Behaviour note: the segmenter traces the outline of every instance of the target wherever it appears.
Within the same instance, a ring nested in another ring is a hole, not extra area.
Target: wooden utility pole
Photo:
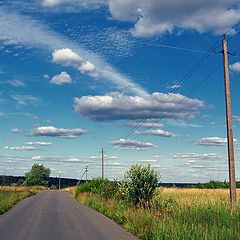
[[[60,186],[58,186],[60,191],[61,187],[61,172],[59,172],[59,181],[58,185]]]
[[[230,84],[229,74],[228,59],[228,53],[227,40],[225,35],[223,35],[222,45],[223,51],[224,74],[225,93],[226,107],[226,117],[227,129],[228,149],[228,155],[229,173],[230,193],[230,199],[231,207],[234,211],[236,208],[236,184],[235,173],[234,152],[233,138],[232,121],[231,103]]]
[[[88,180],[87,175],[88,170],[88,166],[87,165],[85,169],[86,177],[86,182]]]
[[[104,151],[103,147],[101,151],[102,157],[102,179],[104,179]]]

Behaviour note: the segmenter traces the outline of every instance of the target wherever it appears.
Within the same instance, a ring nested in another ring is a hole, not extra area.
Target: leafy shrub
[[[114,196],[117,191],[117,188],[118,186],[116,182],[112,182],[106,179],[99,178],[95,178],[90,181],[87,182],[82,185],[80,185],[76,190],[75,195],[76,199],[79,195],[81,193],[85,192],[97,194],[101,195],[103,197],[108,199]]]
[[[160,177],[157,172],[150,168],[150,165],[146,166],[140,165],[133,165],[126,173],[123,180],[119,185],[118,197],[122,200],[126,201],[134,205],[140,204],[141,205],[145,206],[150,203],[151,200],[153,196],[155,190],[158,186],[159,185]]]

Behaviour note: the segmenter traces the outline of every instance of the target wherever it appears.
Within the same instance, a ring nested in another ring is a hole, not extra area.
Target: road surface
[[[64,191],[45,191],[26,199],[20,202],[6,213],[0,216],[0,240],[137,240],[137,238],[128,233],[118,225],[102,215],[80,204],[68,193]]]

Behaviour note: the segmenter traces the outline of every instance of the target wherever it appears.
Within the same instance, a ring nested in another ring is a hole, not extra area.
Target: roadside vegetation
[[[34,195],[40,191],[47,189],[44,187],[0,187],[0,214],[2,214],[8,210],[15,204],[20,201],[26,198]]]
[[[42,165],[38,164],[34,164],[29,172],[26,173],[26,177],[25,181],[22,181],[18,183],[19,187],[7,186],[1,186],[0,189],[0,214],[2,214],[11,208],[12,206],[18,202],[39,192],[48,189],[44,186],[47,186],[48,182],[47,180],[50,174],[50,169],[46,168]]]
[[[160,178],[157,173],[150,168],[150,166],[135,165],[126,173],[122,182],[112,182],[105,179],[95,179],[77,187],[74,193],[71,187],[72,193],[78,201],[109,217],[140,238],[144,240],[168,240],[177,240],[181,239],[188,240],[202,240],[221,240],[225,239],[240,240],[240,204],[238,204],[237,211],[233,213],[229,206],[229,193],[227,189],[196,189],[158,188]],[[240,198],[240,191],[238,191],[238,198]]]

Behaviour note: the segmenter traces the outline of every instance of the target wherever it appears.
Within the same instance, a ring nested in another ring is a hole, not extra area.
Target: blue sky
[[[48,0],[16,1],[0,1],[0,108],[1,138],[0,147],[0,174],[22,175],[31,168],[33,163],[42,163],[52,169],[52,176],[58,176],[60,170],[63,177],[77,178],[82,175],[85,166],[89,166],[89,177],[101,176],[101,163],[99,151],[103,146],[106,151],[106,177],[120,179],[131,164],[149,164],[161,174],[163,182],[204,182],[211,179],[224,180],[228,178],[222,54],[206,54],[211,48],[221,52],[221,39],[223,34],[240,21],[240,0],[181,1],[173,0],[166,2],[162,0],[139,1],[135,0]],[[240,54],[229,57],[232,92],[232,104],[237,178],[240,178],[239,163],[240,146],[239,141],[240,110],[238,106],[239,98]],[[239,51],[239,27],[237,26],[229,32],[229,52]],[[184,78],[196,63],[207,56],[205,60],[189,78]],[[211,73],[211,77],[202,82]]]

